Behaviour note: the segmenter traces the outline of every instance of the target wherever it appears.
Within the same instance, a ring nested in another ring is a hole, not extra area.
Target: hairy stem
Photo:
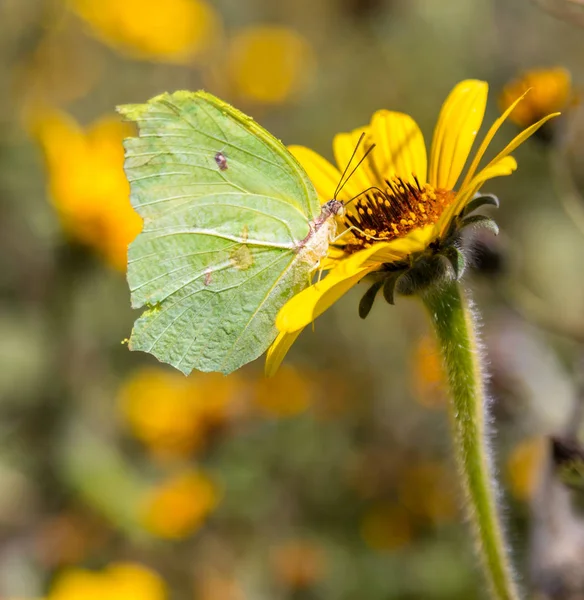
[[[450,408],[455,450],[461,480],[466,496],[469,518],[474,530],[478,549],[493,598],[504,600],[516,600],[520,597],[507,554],[500,522],[493,475],[488,452],[488,442],[485,432],[485,414],[487,407],[480,352],[477,346],[477,336],[468,302],[457,282],[453,281],[441,287],[425,294],[423,298],[436,333],[450,388]]]

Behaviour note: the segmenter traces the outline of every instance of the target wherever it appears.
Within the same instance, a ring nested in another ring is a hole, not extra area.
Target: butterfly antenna
[[[333,199],[336,199],[337,195],[340,191],[339,187],[340,187],[343,180],[360,145],[362,141],[365,136],[365,132],[362,132],[350,158],[341,176],[333,197]]]
[[[375,147],[377,145],[372,144],[367,150],[356,166],[346,178],[342,185],[337,186],[337,190],[335,192],[334,199],[336,199],[338,194],[343,188],[352,176],[367,157]],[[362,134],[361,139],[366,134]],[[353,157],[355,153],[354,151]]]
[[[361,196],[372,190],[376,190],[380,195],[387,196],[387,193],[378,187],[377,186],[373,186],[365,190],[356,195],[352,198],[345,202],[344,201],[344,206],[346,206]]]

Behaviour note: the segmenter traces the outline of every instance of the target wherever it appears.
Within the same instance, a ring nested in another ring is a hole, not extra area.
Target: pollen
[[[345,244],[345,252],[352,253],[367,247],[373,241],[389,241],[403,237],[414,229],[436,223],[444,211],[454,200],[455,195],[453,191],[434,188],[428,184],[421,185],[417,179],[413,182],[407,182],[400,178],[385,180],[386,188],[375,188],[364,193],[358,197],[352,211],[347,211],[343,219],[345,227],[352,228],[353,237]]]

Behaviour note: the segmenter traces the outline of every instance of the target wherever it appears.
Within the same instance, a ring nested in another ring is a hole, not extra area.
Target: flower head
[[[127,246],[141,230],[142,222],[131,206],[129,196],[129,187],[123,171],[123,153],[122,140],[130,134],[132,128],[114,117],[105,117],[84,129],[67,114],[54,110],[46,110],[32,115],[30,120],[31,130],[44,152],[51,198],[66,232],[74,238],[98,251],[115,268],[125,271]]]
[[[511,153],[554,114],[546,116],[520,133],[481,170],[479,164],[495,134],[522,98],[518,98],[489,129],[463,176],[463,172],[484,116],[488,90],[487,83],[476,80],[466,80],[456,86],[443,104],[435,130],[428,160],[423,136],[416,122],[406,114],[384,110],[375,113],[369,125],[335,136],[333,150],[339,169],[308,148],[295,146],[290,149],[310,176],[323,203],[333,198],[343,170],[349,161],[360,138],[364,135],[364,147],[376,146],[338,194],[337,199],[345,202],[344,215],[337,217],[338,237],[330,246],[320,269],[328,270],[326,277],[310,286],[287,302],[277,316],[276,325],[280,333],[267,353],[266,373],[273,374],[290,347],[303,328],[321,314],[368,274],[373,277],[372,286],[361,301],[360,314],[366,316],[378,291],[383,287],[385,297],[392,302],[394,288],[403,293],[413,293],[435,281],[438,274],[460,276],[464,267],[464,258],[459,250],[457,233],[467,224],[485,224],[495,228],[494,223],[484,217],[467,216],[482,204],[495,202],[492,197],[476,197],[486,180],[513,173],[517,165]]]
[[[576,98],[569,71],[561,67],[528,70],[515,79],[509,82],[504,88],[499,98],[499,104],[502,111],[506,110],[529,90],[529,92],[523,101],[516,105],[508,118],[520,127],[527,127],[537,122],[550,113],[556,111],[563,111],[576,102]]]
[[[140,369],[131,375],[124,383],[119,392],[119,401],[122,414],[129,427],[137,438],[147,445],[152,454],[158,458],[166,460],[188,456],[201,447],[212,430],[226,423],[230,417],[231,407],[245,391],[243,382],[237,375],[227,378],[215,373],[203,373],[187,378],[178,373],[160,368],[154,367]]]
[[[104,570],[99,572],[82,569],[70,569],[58,576],[48,596],[48,600],[76,600],[82,598],[86,600],[165,600],[167,596],[166,585],[158,574],[141,565],[133,563],[112,563]]]
[[[313,49],[308,40],[292,29],[280,26],[263,25],[245,28],[236,33],[230,42],[228,50],[228,71],[236,93],[246,100],[263,104],[280,104],[304,91],[310,83],[314,73],[316,60]]]
[[[154,535],[167,539],[180,539],[186,537],[202,526],[206,518],[215,508],[219,501],[220,493],[218,487],[205,473],[195,470],[189,470],[172,478],[153,490],[146,500],[142,516],[145,528]]]

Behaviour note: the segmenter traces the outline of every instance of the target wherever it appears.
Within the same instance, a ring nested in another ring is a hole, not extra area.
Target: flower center
[[[376,241],[390,241],[397,238],[402,238],[412,230],[436,223],[447,206],[451,204],[455,196],[455,191],[434,188],[428,184],[422,186],[415,177],[415,183],[407,182],[400,178],[394,178],[390,180],[384,180],[388,187],[384,190],[375,187],[359,196],[352,206],[349,206],[343,220],[344,225],[348,228],[352,227],[353,238],[348,240],[344,247],[345,252],[351,253],[369,247]]]

